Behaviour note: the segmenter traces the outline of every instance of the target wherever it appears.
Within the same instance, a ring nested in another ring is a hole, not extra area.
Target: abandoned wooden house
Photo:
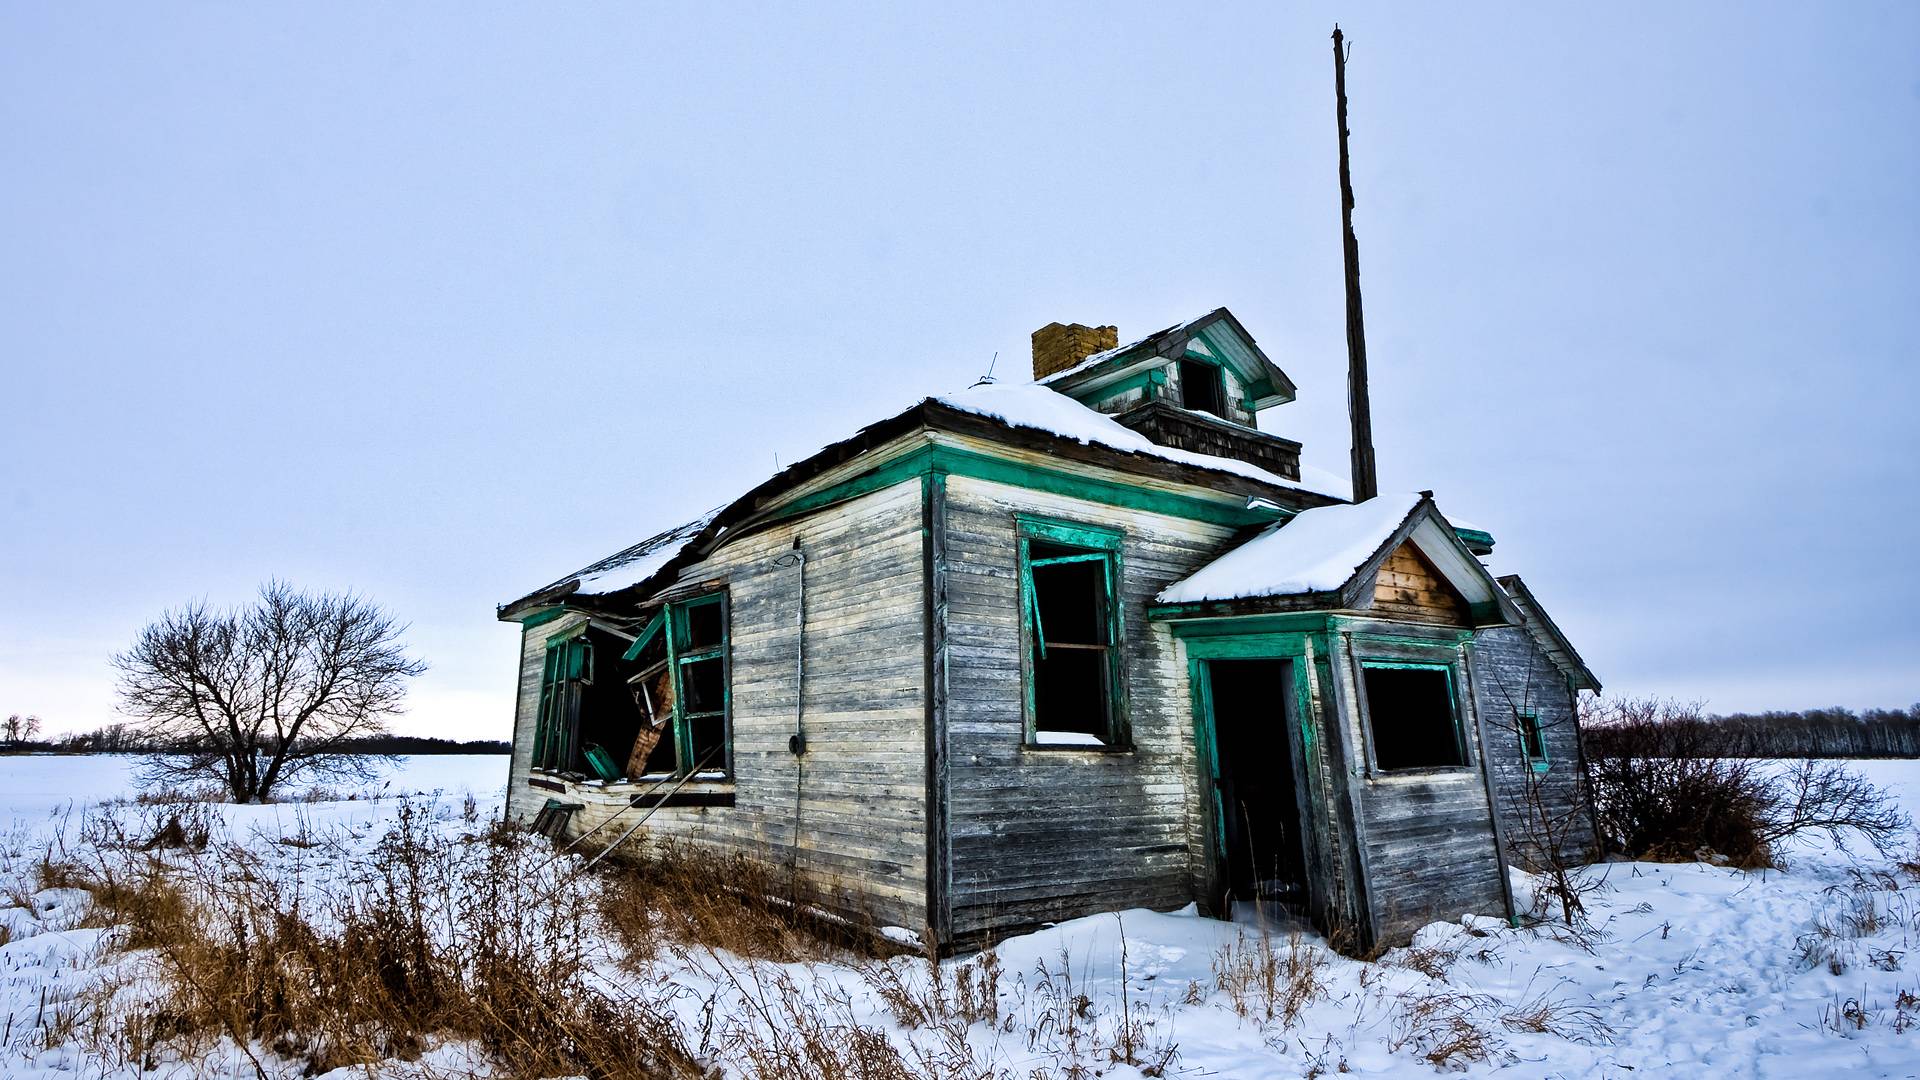
[[[1299,443],[1255,427],[1255,411],[1292,401],[1296,388],[1225,308],[1123,347],[1114,328],[1053,324],[1034,334],[1034,384],[990,384],[925,400],[793,465],[712,513],[649,538],[498,609],[523,635],[508,812],[576,835],[601,827],[611,841],[644,816],[647,836],[749,854],[801,874],[821,897],[955,946],[1051,921],[1133,906],[1228,913],[1236,900],[1288,907],[1355,946],[1403,940],[1423,922],[1512,911],[1505,870],[1515,791],[1531,783],[1564,803],[1577,797],[1576,693],[1597,683],[1523,583],[1487,571],[1492,536],[1450,524],[1428,493],[1347,502],[1329,484],[1302,479]]]

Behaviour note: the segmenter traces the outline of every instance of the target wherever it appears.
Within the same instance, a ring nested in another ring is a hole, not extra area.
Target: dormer
[[[1296,386],[1263,352],[1230,311],[1221,307],[1199,318],[1167,328],[1127,345],[1118,345],[1117,328],[1052,323],[1032,334],[1035,380],[1117,420],[1163,445],[1246,460],[1290,479],[1299,479],[1299,443],[1258,430],[1256,411],[1295,400]]]

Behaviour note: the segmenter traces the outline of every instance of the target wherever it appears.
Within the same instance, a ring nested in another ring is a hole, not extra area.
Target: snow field
[[[1823,845],[1788,849],[1785,871],[1745,872],[1698,864],[1615,863],[1589,869],[1605,886],[1587,897],[1592,929],[1579,935],[1551,926],[1517,931],[1479,912],[1424,927],[1413,944],[1366,963],[1332,955],[1316,939],[1179,912],[1123,911],[1081,919],[1003,942],[990,954],[930,965],[921,957],[876,961],[843,956],[778,964],[692,943],[636,960],[608,934],[587,944],[598,979],[670,1011],[689,1045],[732,1076],[764,1075],[808,1034],[848,1046],[875,1032],[920,1074],[1015,1076],[1433,1076],[1436,1070],[1490,1076],[1896,1077],[1920,1072],[1920,955],[1920,879],[1897,863],[1852,859]],[[118,758],[0,757],[0,1075],[25,1078],[150,1075],[97,1056],[97,988],[120,985],[120,1001],[167,994],[97,921],[87,892],[44,880],[44,857],[87,844],[87,810],[126,795],[130,762]],[[242,841],[277,887],[315,896],[364,887],[372,848],[398,820],[401,791],[423,826],[452,837],[470,834],[499,812],[504,757],[413,758],[369,798],[206,810],[218,835]],[[412,1062],[381,1062],[372,1076],[491,1076],[475,1047],[446,1042]],[[256,1077],[253,1061],[228,1039],[190,1057],[157,1060],[154,1075]],[[1857,762],[1857,767],[1920,810],[1920,762]],[[526,871],[569,880],[580,859],[526,845]],[[304,1063],[250,1046],[269,1076],[299,1076]]]

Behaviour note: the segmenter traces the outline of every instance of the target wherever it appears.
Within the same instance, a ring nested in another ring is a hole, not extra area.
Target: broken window
[[[1537,712],[1530,710],[1524,710],[1517,713],[1517,718],[1522,750],[1529,762],[1536,771],[1545,771],[1548,767],[1548,755],[1544,735]]]
[[[548,643],[534,739],[533,767],[586,779],[661,778],[697,772],[704,778],[719,779],[731,775],[730,732],[728,724],[727,631],[725,594],[716,593],[666,606],[642,626],[637,636],[590,621]]]
[[[1179,362],[1182,403],[1187,409],[1209,413],[1224,418],[1227,412],[1224,379],[1221,369],[1215,365],[1196,360],[1186,359]]]
[[[674,661],[678,678],[677,694],[687,750],[682,759],[682,770],[723,777],[729,773],[727,722],[728,688],[725,667],[725,612],[721,595],[716,594],[670,607],[675,635]]]
[[[583,625],[576,631],[549,641],[546,648],[532,759],[533,767],[560,771],[575,771],[582,763],[583,749],[579,743],[578,721],[582,699],[592,682],[593,648]]]
[[[1451,668],[1447,664],[1368,662],[1362,666],[1365,699],[1376,764],[1381,771],[1464,766],[1467,762],[1456,719]]]
[[[664,611],[655,615],[623,657],[637,669],[627,679],[629,693],[639,714],[639,723],[633,748],[628,759],[626,772],[629,777],[665,776],[674,774],[678,769],[677,744],[674,735],[674,686],[668,660],[667,637],[665,631],[666,615]]]
[[[624,657],[638,668],[628,681],[644,722],[628,775],[654,776],[695,774],[713,780],[731,775],[730,699],[727,663],[728,619],[725,593],[714,593],[668,605],[651,621]],[[639,742],[650,742],[641,761]]]
[[[1029,740],[1032,745],[1125,746],[1118,661],[1121,620],[1117,599],[1119,578],[1119,535],[1114,531],[1028,519],[1021,519],[1021,589],[1028,684],[1026,694]]]

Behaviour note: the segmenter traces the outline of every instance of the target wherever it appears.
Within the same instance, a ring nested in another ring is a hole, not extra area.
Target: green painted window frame
[[[577,723],[569,724],[558,714],[567,699],[567,683],[593,683],[594,646],[586,635],[587,623],[582,624],[547,639],[545,646],[540,697],[537,706],[535,733],[530,764],[532,768],[558,772],[568,770],[576,749]]]
[[[1024,728],[1023,744],[1027,749],[1044,751],[1131,752],[1132,744],[1124,677],[1125,618],[1121,600],[1124,569],[1122,558],[1123,532],[1114,528],[1026,514],[1016,514]],[[1040,721],[1036,699],[1037,661],[1044,658],[1045,644],[1032,568],[1070,562],[1099,562],[1104,568],[1106,640],[1104,651],[1107,713],[1100,745],[1039,743]],[[1068,555],[1034,559],[1030,550],[1034,541],[1071,549]]]
[[[1365,728],[1368,764],[1371,772],[1389,775],[1401,775],[1469,769],[1473,767],[1472,747],[1465,733],[1455,661],[1421,661],[1387,658],[1358,658],[1356,671],[1365,703],[1365,716],[1360,718]],[[1439,670],[1446,678],[1448,711],[1456,749],[1460,758],[1459,764],[1383,768],[1378,762],[1378,734],[1373,725],[1373,703],[1365,688],[1365,672],[1369,669]]]
[[[672,776],[687,776],[695,772],[720,774],[710,779],[731,781],[734,777],[730,647],[731,625],[727,590],[722,589],[665,605],[645,626],[641,633],[623,654],[623,660],[635,661],[657,634],[665,633],[667,664],[673,679],[673,733],[676,762]],[[694,713],[688,710],[687,678],[693,664],[717,660],[721,666],[721,708]],[[692,759],[693,748],[692,729],[695,720],[718,718],[721,725],[720,762],[697,762]],[[700,608],[715,605],[720,607],[720,632],[718,642],[695,649],[690,644],[691,613]]]
[[[1540,724],[1537,710],[1525,709],[1515,712],[1522,755],[1536,774],[1549,771],[1551,762],[1544,729]],[[1533,753],[1537,745],[1539,754]]]

